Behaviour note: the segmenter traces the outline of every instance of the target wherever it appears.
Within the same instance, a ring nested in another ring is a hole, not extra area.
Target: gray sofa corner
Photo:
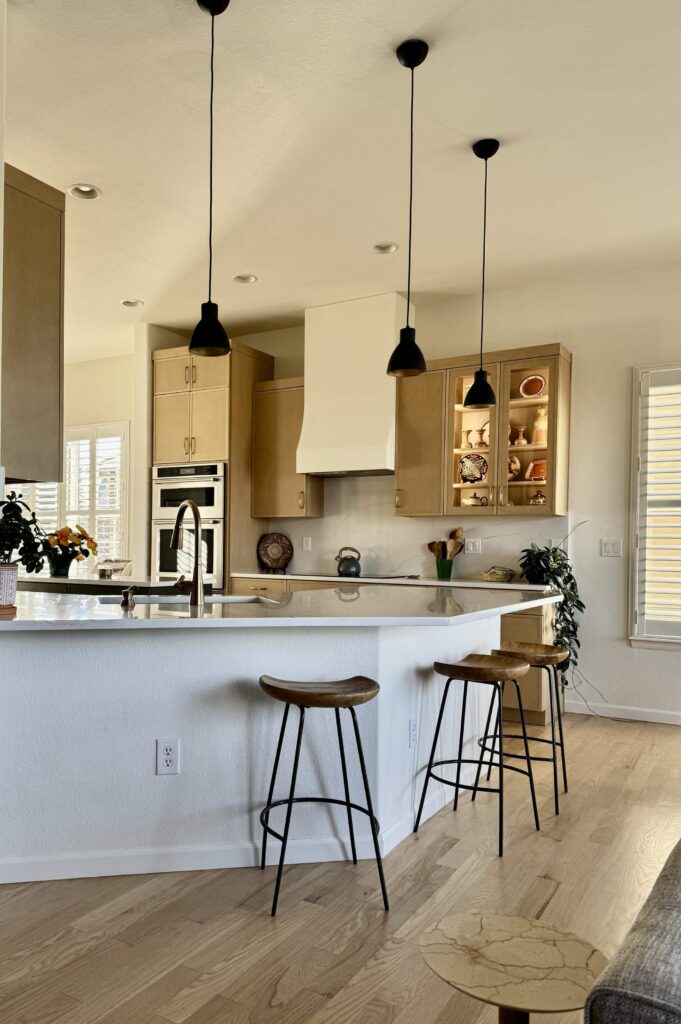
[[[588,998],[585,1010],[585,1024],[681,1024],[681,841],[670,855],[648,898],[621,947],[596,983]]]

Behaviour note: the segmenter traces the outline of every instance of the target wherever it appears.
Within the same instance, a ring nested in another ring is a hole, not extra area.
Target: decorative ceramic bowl
[[[519,385],[519,392],[522,397],[529,398],[537,398],[543,395],[546,388],[546,380],[541,374],[531,374],[524,378]]]
[[[547,478],[547,459],[544,458],[540,459],[535,459],[530,462],[525,473],[525,479],[528,480],[540,482],[545,482]]]

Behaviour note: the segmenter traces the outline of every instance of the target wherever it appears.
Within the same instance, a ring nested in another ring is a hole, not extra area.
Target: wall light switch
[[[601,538],[601,557],[622,557],[623,553],[623,544],[622,539],[609,539]]]
[[[305,551],[312,551],[312,537],[302,537],[302,549]]]
[[[465,546],[464,553],[469,554],[481,554],[481,538],[470,538],[465,540]]]

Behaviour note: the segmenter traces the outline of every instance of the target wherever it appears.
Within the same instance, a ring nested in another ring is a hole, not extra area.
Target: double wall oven
[[[187,499],[193,500],[199,508],[202,521],[202,558],[204,579],[218,589],[223,587],[225,544],[226,475],[224,463],[194,464],[153,467],[152,475],[151,575],[156,578],[175,578],[181,573],[191,578],[194,563],[195,534],[189,518],[185,518],[182,530],[183,535],[182,550],[171,550],[170,543],[178,508]]]

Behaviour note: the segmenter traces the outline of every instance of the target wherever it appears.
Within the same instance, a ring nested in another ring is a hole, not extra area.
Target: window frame
[[[643,634],[639,632],[639,603],[638,598],[640,578],[639,565],[639,546],[642,492],[641,474],[643,391],[644,375],[659,371],[678,370],[681,374],[681,360],[672,362],[637,365],[633,368],[632,389],[631,446],[630,500],[630,530],[629,563],[628,639],[631,646],[636,647],[668,651],[681,646],[681,635]]]

